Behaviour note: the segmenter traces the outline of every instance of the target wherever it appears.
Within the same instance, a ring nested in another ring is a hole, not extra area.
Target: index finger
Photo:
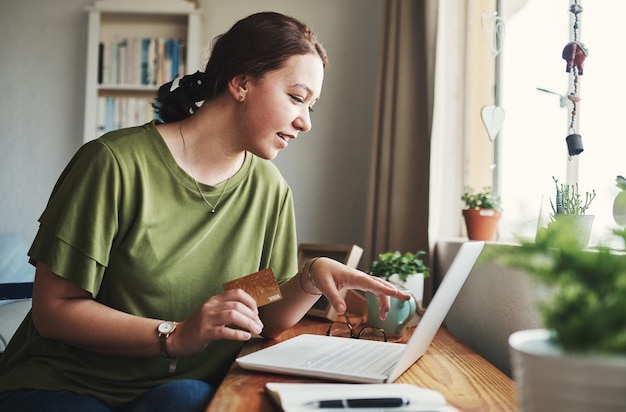
[[[368,285],[365,290],[377,295],[384,295],[402,300],[407,300],[411,298],[411,295],[397,286],[381,278],[369,275],[369,281]]]

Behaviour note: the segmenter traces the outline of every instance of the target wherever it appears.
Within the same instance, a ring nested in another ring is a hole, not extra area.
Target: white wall
[[[0,54],[2,61],[0,65],[0,231],[16,233],[30,240],[38,227],[37,220],[45,205],[56,178],[81,141],[83,108],[86,36],[86,20],[83,7],[90,2],[86,0],[60,1],[30,0],[26,2],[19,0],[4,0],[0,8]]]
[[[293,189],[298,219],[298,233],[300,242],[363,243],[365,207],[381,24],[382,0],[228,0],[201,0],[204,36],[207,45],[218,34],[226,30],[238,19],[254,12],[272,10],[290,14],[307,22],[327,49],[330,59],[322,95],[313,115],[313,131],[303,135],[275,160]],[[30,240],[37,230],[37,219],[44,207],[56,179],[81,142],[85,74],[86,20],[85,6],[92,4],[93,0],[3,0],[0,6],[0,55],[2,59],[0,66],[0,231],[16,233]]]
[[[545,289],[533,282],[525,272],[505,267],[485,259],[481,256],[468,277],[446,318],[445,324],[451,333],[476,352],[508,375],[512,375],[508,338],[515,331],[542,327],[542,322],[536,305],[546,294]],[[437,269],[435,275],[436,281],[440,282],[460,247],[463,240],[437,241],[435,257]],[[494,246],[487,244],[485,250]]]

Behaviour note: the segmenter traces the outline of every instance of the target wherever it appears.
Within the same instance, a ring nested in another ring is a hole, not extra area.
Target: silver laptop
[[[407,344],[307,334],[300,335],[272,346],[238,358],[236,362],[245,369],[358,383],[392,383],[422,356],[430,345],[483,248],[484,242],[470,241],[462,244],[431,302]]]

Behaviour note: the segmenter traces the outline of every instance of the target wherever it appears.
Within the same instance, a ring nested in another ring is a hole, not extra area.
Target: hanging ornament
[[[567,103],[567,97],[556,92],[543,88],[537,87],[536,89],[539,91],[555,95],[559,97],[559,106],[562,108],[566,107]]]
[[[484,11],[481,18],[481,23],[483,35],[493,56],[497,56],[502,49],[504,41],[506,37],[506,27],[504,21],[499,16],[497,11],[490,12]]]
[[[581,99],[578,93],[579,81],[579,76],[583,76],[583,70],[584,62],[589,53],[587,47],[578,39],[579,31],[579,14],[582,13],[583,9],[578,0],[576,0],[570,7],[569,11],[574,15],[573,34],[574,39],[565,46],[562,53],[562,57],[566,62],[566,72],[572,74],[573,80],[573,91],[566,96],[572,103],[571,119],[569,127],[570,134],[566,137],[566,141],[570,158],[583,152],[582,136],[575,131],[577,110]]]
[[[583,75],[583,67],[585,59],[588,55],[588,51],[585,45],[581,42],[576,40],[568,43],[565,47],[562,53],[562,57],[567,63],[566,68],[566,72],[570,72],[574,69],[576,69],[574,74]]]
[[[503,47],[506,36],[506,27],[503,19],[501,19],[497,11],[490,12],[484,11],[481,18],[481,23],[483,35],[492,54],[495,58],[500,53]],[[505,117],[505,113],[503,108],[497,105],[497,100],[495,105],[487,105],[482,108],[481,113],[481,117],[491,143],[495,140],[502,128]]]
[[[505,118],[505,114],[504,109],[498,106],[491,105],[489,106],[484,106],[481,111],[481,115],[483,123],[487,131],[490,141],[494,141],[501,129]]]
[[[580,154],[583,150],[582,139],[582,135],[573,133],[567,136],[566,141],[569,155],[572,156]]]

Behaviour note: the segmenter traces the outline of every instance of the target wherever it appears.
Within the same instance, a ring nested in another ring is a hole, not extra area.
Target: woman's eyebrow
[[[313,95],[313,92],[309,87],[304,84],[297,83],[297,84],[292,85],[291,87],[304,89],[308,94],[309,95]]]

